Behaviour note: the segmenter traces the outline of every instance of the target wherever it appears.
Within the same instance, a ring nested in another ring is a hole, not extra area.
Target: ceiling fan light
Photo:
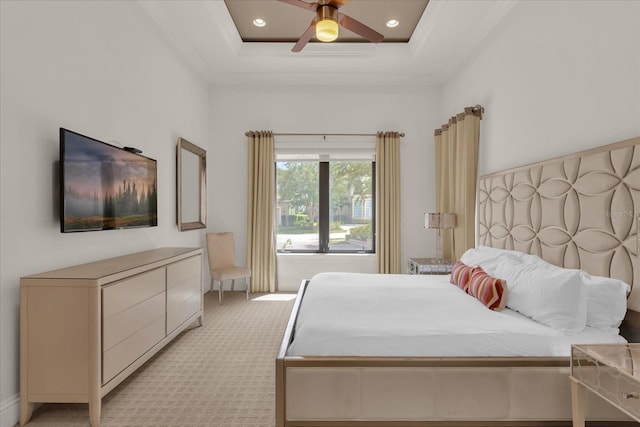
[[[317,22],[316,25],[316,35],[317,39],[323,42],[331,42],[337,39],[338,35],[338,24],[336,21],[329,19],[325,19]]]

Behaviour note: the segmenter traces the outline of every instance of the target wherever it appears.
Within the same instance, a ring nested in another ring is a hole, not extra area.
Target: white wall
[[[487,37],[467,63],[443,85],[443,119],[459,111],[462,106],[481,103],[487,112],[481,123],[481,141],[480,174],[493,172],[626,139],[640,135],[640,1],[548,1],[518,1],[502,23]]]
[[[0,190],[0,426],[13,426],[17,421],[19,354],[19,280],[21,276],[161,246],[202,246],[203,234],[199,231],[179,233],[175,224],[175,149],[177,137],[182,136],[206,148],[209,142],[209,89],[165,43],[163,37],[134,2],[119,1],[99,2],[9,2],[1,1],[0,6],[0,80]],[[158,227],[143,229],[61,234],[59,230],[58,203],[58,127],[65,127],[99,139],[139,147],[148,156],[158,160]]]
[[[18,289],[20,276],[159,246],[202,246],[203,231],[179,233],[175,225],[175,142],[178,135],[208,149],[209,229],[235,231],[238,260],[244,263],[246,247],[247,130],[269,129],[280,132],[374,132],[378,130],[398,130],[407,133],[402,144],[402,259],[433,254],[434,234],[422,228],[422,214],[434,208],[432,131],[464,107],[480,103],[487,109],[481,125],[481,174],[640,135],[640,2],[519,1],[498,28],[490,34],[467,63],[439,87],[266,86],[207,87],[184,64],[137,6],[128,2],[0,2],[0,287],[0,427],[10,426],[17,420],[18,366]],[[60,125],[97,138],[141,147],[146,155],[158,159],[159,183],[159,224],[157,228],[60,235],[58,230],[57,191],[58,129]]]
[[[210,205],[209,229],[213,231],[229,230],[236,232],[236,252],[241,263],[246,259],[246,233],[247,143],[244,133],[249,130],[272,130],[276,132],[321,133],[374,133],[379,130],[397,130],[405,133],[401,147],[401,253],[403,265],[408,257],[433,256],[435,237],[430,231],[423,228],[423,213],[435,208],[435,198],[433,162],[433,130],[439,125],[440,107],[440,93],[438,88],[423,87],[382,87],[310,86],[250,86],[214,87],[212,95],[212,137],[219,154],[209,157],[209,193],[214,205]],[[287,275],[286,282],[299,284],[300,280],[290,276],[291,270],[284,271]],[[361,269],[370,268],[370,261],[362,257]],[[278,269],[286,268],[287,260],[279,259]],[[289,257],[297,264],[295,270],[299,271],[299,258]],[[343,269],[342,264],[337,263],[335,269]]]

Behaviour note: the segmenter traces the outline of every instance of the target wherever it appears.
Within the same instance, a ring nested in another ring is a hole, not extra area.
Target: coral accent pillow
[[[507,299],[507,287],[503,280],[493,277],[488,274],[480,267],[475,267],[472,272],[468,284],[467,293],[473,296],[490,309],[496,311],[500,311],[505,308]]]
[[[472,272],[474,267],[469,266],[460,261],[456,261],[452,269],[450,280],[451,283],[456,285],[466,292],[468,287]]]

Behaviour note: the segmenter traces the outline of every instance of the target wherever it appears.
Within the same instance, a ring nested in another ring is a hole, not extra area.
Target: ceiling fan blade
[[[294,52],[299,52],[302,50],[315,34],[316,19],[313,19],[311,23],[307,29],[300,38],[294,46],[291,51]]]
[[[315,12],[318,6],[318,3],[308,3],[304,1],[300,0],[278,0],[281,2],[296,6]]]
[[[384,38],[384,36],[371,28],[349,16],[341,13],[338,19],[338,23],[345,28],[353,32],[374,43],[380,43]]]

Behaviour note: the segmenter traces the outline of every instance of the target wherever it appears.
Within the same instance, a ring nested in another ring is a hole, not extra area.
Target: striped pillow
[[[460,261],[456,261],[452,269],[450,280],[451,283],[456,285],[462,289],[466,292],[468,287],[472,272],[474,268],[465,264]]]
[[[475,297],[491,310],[500,311],[505,308],[507,299],[507,287],[505,282],[501,279],[495,278],[489,275],[480,267],[473,268],[467,289],[467,293]]]

